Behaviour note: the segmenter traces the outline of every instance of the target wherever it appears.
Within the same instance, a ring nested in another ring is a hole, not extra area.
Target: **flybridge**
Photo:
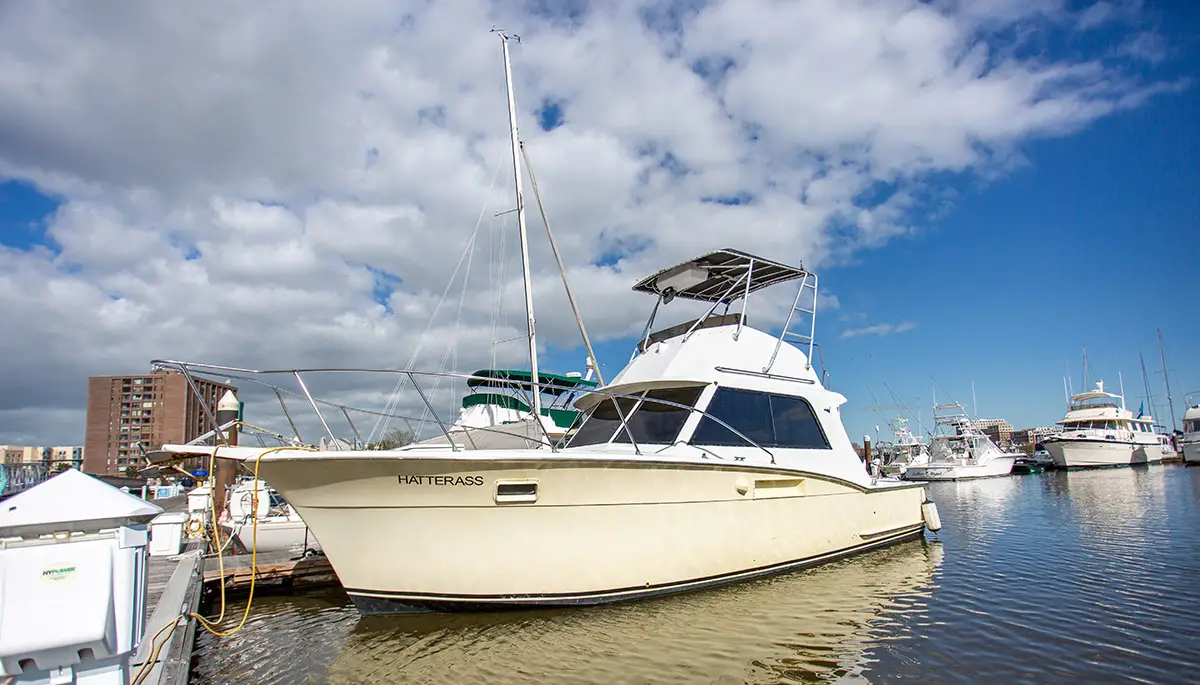
[[[815,319],[817,299],[817,276],[801,267],[794,267],[734,249],[727,248],[708,253],[660,271],[640,281],[633,287],[634,291],[656,295],[658,298],[633,355],[644,352],[655,342],[680,336],[686,341],[696,330],[736,324],[735,341],[746,324],[746,301],[751,294],[768,287],[795,280],[802,282],[772,355],[760,372],[769,373],[784,341],[807,346],[808,365],[810,369],[815,336]],[[699,318],[655,333],[651,330],[660,305],[668,304],[676,297],[686,299],[713,303],[708,311]],[[741,314],[729,314],[730,305],[743,299]],[[722,304],[725,310],[718,314],[717,310]]]

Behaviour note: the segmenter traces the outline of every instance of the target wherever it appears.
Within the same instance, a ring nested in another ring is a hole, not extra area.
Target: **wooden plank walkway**
[[[147,618],[144,635],[131,665],[135,674],[148,659],[156,659],[149,672],[142,681],[143,685],[186,685],[189,673],[192,649],[194,642],[195,620],[187,618],[187,614],[198,609],[203,585],[201,577],[203,542],[185,540],[180,555],[167,557],[149,557],[147,572]],[[154,501],[166,511],[182,511],[186,505],[186,496]],[[173,623],[175,628],[166,628]]]
[[[327,558],[323,556],[306,557],[295,559],[287,552],[259,553],[253,571],[256,584],[279,585],[285,587],[309,587],[337,583],[337,577]],[[205,584],[224,582],[226,589],[244,589],[249,587],[252,574],[250,554],[236,555],[223,558],[224,574],[216,557],[205,558],[203,577]]]

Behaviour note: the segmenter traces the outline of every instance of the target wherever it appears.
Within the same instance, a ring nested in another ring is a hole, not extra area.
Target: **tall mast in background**
[[[1171,393],[1167,366],[1163,344],[1161,329],[1157,329],[1160,352],[1160,356],[1163,370],[1165,387],[1167,396],[1168,405],[1172,422],[1170,428],[1173,433],[1176,429],[1176,421]]]

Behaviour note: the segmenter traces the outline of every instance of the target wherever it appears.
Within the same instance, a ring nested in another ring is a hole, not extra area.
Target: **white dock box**
[[[211,492],[211,488],[207,485],[200,485],[187,493],[187,507],[189,512],[202,512],[207,510],[210,506]]]
[[[181,552],[184,528],[190,517],[186,512],[167,512],[155,517],[150,524],[150,545],[149,552],[151,556],[175,556]]]
[[[130,681],[129,662],[141,638],[146,614],[147,522],[162,512],[161,508],[71,468],[38,486],[0,503],[0,677],[14,676],[17,683],[124,685]]]

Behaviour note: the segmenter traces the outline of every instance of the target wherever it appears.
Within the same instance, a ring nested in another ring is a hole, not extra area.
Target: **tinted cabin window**
[[[620,424],[622,415],[628,418],[637,400],[629,398],[610,399],[600,403],[592,410],[579,430],[570,440],[569,446],[573,447],[608,442]],[[618,413],[618,402],[621,407]]]
[[[618,430],[614,442],[630,443],[630,433],[637,444],[668,444],[673,443],[699,397],[702,387],[692,387],[659,389],[649,391],[644,394],[645,399],[638,407],[627,423],[627,429]],[[661,400],[685,406],[686,408],[660,403],[653,400]]]
[[[829,444],[810,405],[802,398],[730,388],[719,388],[706,411],[763,447],[814,449],[829,449]],[[691,442],[698,445],[743,446],[747,444],[743,439],[707,415],[701,421]]]
[[[774,442],[774,431],[771,419],[769,398],[766,394],[730,388],[718,388],[705,412],[716,417],[760,445],[766,446]],[[746,446],[746,441],[706,415],[700,422],[691,440],[694,444],[725,446]]]
[[[800,398],[777,395],[771,395],[772,414],[775,432],[776,446],[781,447],[816,449],[829,449],[829,444],[811,407],[806,401]]]

